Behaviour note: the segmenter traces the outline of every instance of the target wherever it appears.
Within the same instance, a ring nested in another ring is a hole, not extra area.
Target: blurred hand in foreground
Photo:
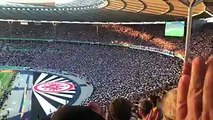
[[[193,63],[185,62],[183,68],[182,75],[179,82],[177,92],[177,97],[176,116],[176,120],[213,120],[213,57],[211,57],[206,61],[201,57],[197,57],[191,62]]]

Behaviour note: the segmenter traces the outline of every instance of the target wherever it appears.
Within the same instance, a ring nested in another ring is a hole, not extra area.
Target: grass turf
[[[170,36],[179,37],[183,37],[184,35],[184,30],[172,29],[170,30],[166,30],[165,32],[165,36]]]
[[[8,89],[10,82],[15,74],[15,72],[0,72],[0,88],[2,88],[4,89],[0,91],[0,99],[4,93],[6,89]]]

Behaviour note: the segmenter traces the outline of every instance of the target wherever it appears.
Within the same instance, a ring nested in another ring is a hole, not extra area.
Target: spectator
[[[82,106],[71,106],[65,105],[67,106],[64,106],[57,110],[51,117],[52,117],[51,120],[104,120],[104,118],[99,114],[95,112],[88,107]]]
[[[177,89],[173,89],[169,91],[168,91],[164,97],[162,98],[161,107],[162,111],[164,116],[163,116],[165,120],[175,120],[176,110],[176,103],[177,93]]]
[[[110,103],[109,110],[109,116],[108,120],[130,120],[130,119],[132,115],[131,110],[132,106],[130,102],[130,101],[127,100],[123,98],[118,98],[116,99]]]
[[[160,99],[159,96],[153,95],[151,95],[150,94],[149,99],[153,106],[153,108],[157,107],[158,101]]]
[[[143,120],[145,120],[147,116],[147,114],[148,116],[153,107],[152,103],[148,100],[145,100],[143,99],[139,101],[138,110],[138,117]]]
[[[88,105],[89,108],[95,112],[101,115],[102,111],[101,112],[101,108],[97,103],[93,102],[90,102]]]

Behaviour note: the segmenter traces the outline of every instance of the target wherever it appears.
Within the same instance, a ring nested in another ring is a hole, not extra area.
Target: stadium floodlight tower
[[[187,22],[187,27],[186,36],[185,51],[185,56],[184,61],[188,61],[189,55],[189,48],[191,37],[191,33],[192,21],[192,17],[193,7],[194,7],[200,3],[204,1],[202,0],[179,0],[188,7],[188,11]]]

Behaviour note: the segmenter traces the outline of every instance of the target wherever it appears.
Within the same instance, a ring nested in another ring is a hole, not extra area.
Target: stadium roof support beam
[[[191,5],[193,6],[197,1],[198,0],[188,0]]]
[[[186,38],[185,51],[185,56],[184,60],[185,62],[188,61],[189,55],[189,48],[191,37],[192,18],[193,7],[194,7],[203,1],[201,0],[192,0],[187,2],[191,2],[190,3],[188,7],[188,11],[187,24]]]
[[[191,3],[193,7],[194,6],[195,6],[204,1],[202,0],[190,0],[192,1],[184,0],[180,0],[180,3],[181,1],[184,5],[189,6]]]

